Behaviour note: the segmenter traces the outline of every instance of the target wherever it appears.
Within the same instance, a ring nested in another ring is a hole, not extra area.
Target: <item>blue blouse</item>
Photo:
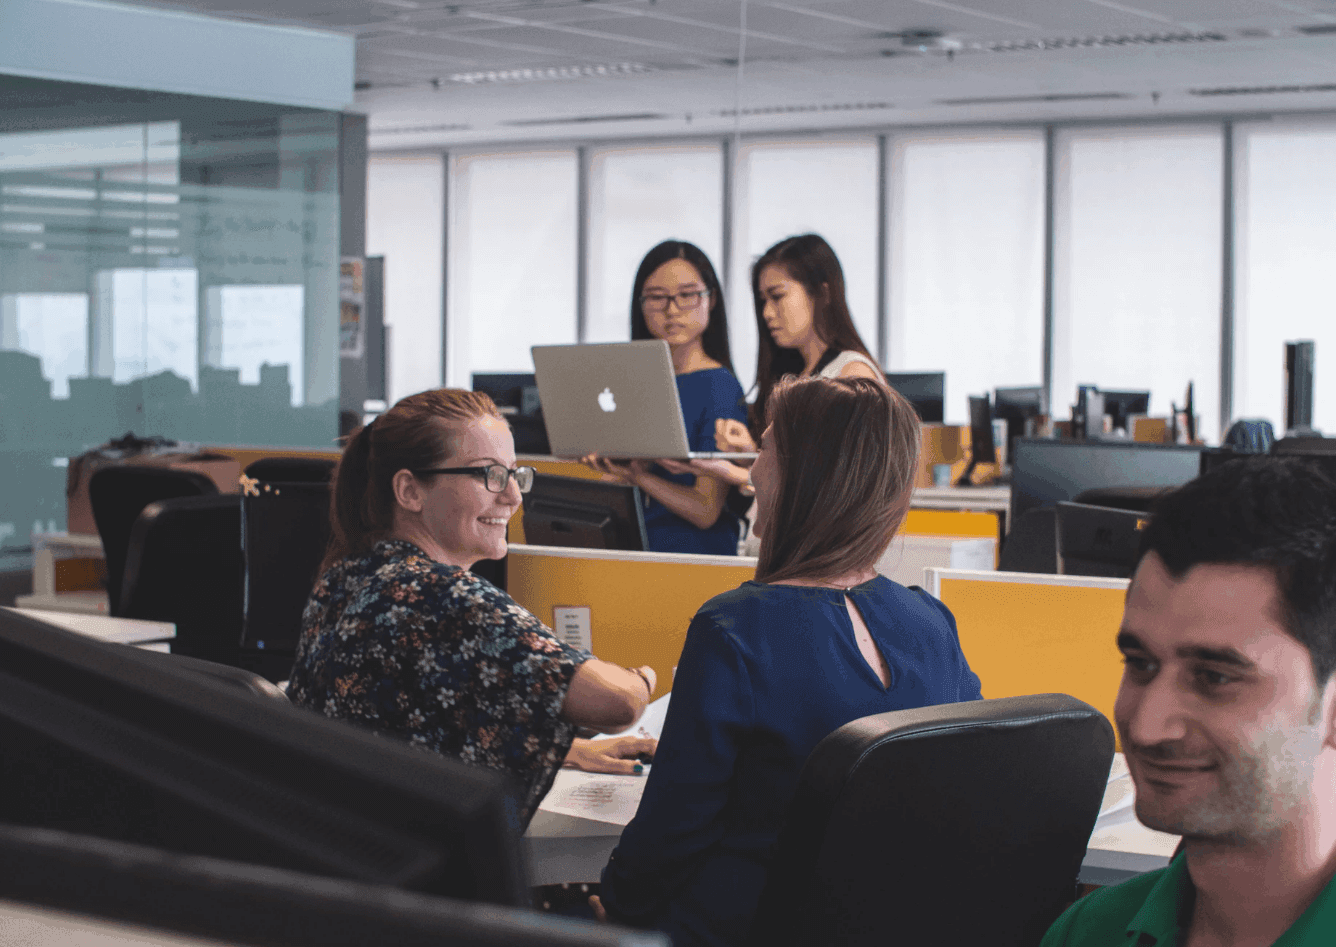
[[[880,576],[849,591],[889,669],[891,680],[886,688],[860,653],[841,590],[747,583],[704,604],[689,627],[662,736],[638,812],[624,831],[602,878],[602,900],[612,916],[632,925],[659,928],[672,936],[675,947],[743,945],[766,877],[768,860],[805,761],[818,742],[845,723],[876,713],[981,698],[980,684],[961,651],[953,617],[944,605],[920,589],[908,589]]]
[[[694,451],[715,451],[715,419],[729,418],[746,422],[746,407],[743,390],[730,370],[720,367],[676,375],[676,382],[690,449]],[[671,511],[657,500],[647,497],[644,514],[650,551],[660,552],[736,555],[739,535],[739,519],[726,508],[712,527],[703,531]],[[656,465],[651,471],[664,479],[690,487],[696,479],[693,474],[672,474]]]

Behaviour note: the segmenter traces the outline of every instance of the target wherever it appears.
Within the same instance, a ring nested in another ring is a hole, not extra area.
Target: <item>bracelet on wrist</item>
[[[625,669],[635,674],[645,683],[647,690],[647,696],[652,697],[654,688],[650,681],[648,676],[641,667],[635,668],[627,668]]]

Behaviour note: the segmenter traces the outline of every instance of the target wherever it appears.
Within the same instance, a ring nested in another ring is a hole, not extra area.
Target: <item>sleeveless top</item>
[[[884,377],[883,371],[870,359],[861,353],[851,350],[845,350],[834,356],[825,366],[815,373],[817,377],[828,378],[837,378],[847,366],[855,362],[861,362],[877,373],[878,378]]]

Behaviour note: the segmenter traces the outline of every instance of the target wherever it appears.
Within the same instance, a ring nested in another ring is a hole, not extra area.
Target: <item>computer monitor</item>
[[[1056,540],[1058,574],[1130,578],[1139,558],[1141,537],[1150,520],[1147,513],[1067,502],[1058,502],[1056,513]]]
[[[0,823],[59,830],[190,854],[396,887],[442,896],[519,907],[528,904],[527,874],[520,842],[518,792],[508,775],[441,756],[280,701],[263,698],[146,653],[74,634],[13,609],[0,611]]]
[[[1095,385],[1079,385],[1073,420],[1073,437],[1079,439],[1097,439],[1103,436],[1104,403],[1102,394]]]
[[[919,414],[921,421],[929,423],[943,423],[944,416],[945,372],[887,372],[885,376],[888,384],[910,403]]]
[[[475,373],[471,376],[472,390],[488,394],[508,421],[511,427],[517,453],[545,455],[551,453],[534,373]]]
[[[1113,440],[1076,441],[1041,438],[1021,438],[1016,441],[1012,465],[1011,517],[1014,525],[1028,510],[1055,506],[1058,502],[1071,500],[1086,490],[1109,487],[1177,487],[1199,476],[1201,447],[1152,444]]]
[[[1129,418],[1133,415],[1144,415],[1149,414],[1150,391],[1112,391],[1101,389],[1100,393],[1103,398],[1103,409],[1105,414],[1111,416],[1113,430],[1129,431]]]
[[[1313,426],[1315,343],[1311,340],[1286,342],[1285,436],[1311,436],[1315,433]]]
[[[50,830],[0,824],[0,927],[27,945],[130,943],[176,947],[226,944],[271,947],[363,947],[380,944],[413,947],[465,944],[485,947],[668,947],[668,938],[658,934],[492,906],[480,906],[397,889],[200,856],[185,856],[155,848]]]
[[[992,415],[989,397],[985,393],[983,397],[968,396],[970,423],[970,460],[965,470],[957,481],[956,486],[968,486],[977,463],[995,463],[997,458],[996,447],[993,436]]]
[[[1032,422],[1049,414],[1045,389],[1041,386],[1001,387],[993,390],[993,416],[1007,421],[1007,449],[1006,456],[1009,462],[1012,455],[1012,446],[1017,437],[1036,435]]]
[[[631,485],[538,473],[530,493],[523,495],[523,524],[526,542],[535,545],[644,551],[648,546],[640,488]]]

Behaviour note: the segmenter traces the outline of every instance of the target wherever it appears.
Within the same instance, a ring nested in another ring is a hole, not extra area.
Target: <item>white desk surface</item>
[[[927,509],[950,509],[1004,512],[1010,508],[1011,490],[1010,486],[995,486],[961,487],[950,486],[946,487],[923,487],[914,489],[910,508]]]
[[[58,627],[107,642],[142,646],[146,644],[170,641],[177,634],[174,623],[134,619],[116,618],[108,616],[26,608],[16,611],[23,616],[36,619]]]
[[[540,808],[534,816],[525,837],[533,885],[596,882],[620,836],[622,825],[546,811]],[[1179,838],[1149,829],[1137,822],[1131,803],[1126,803],[1101,818],[1091,838],[1078,878],[1081,883],[1103,885],[1116,884],[1142,873],[1167,866]],[[1101,811],[1107,811],[1115,799],[1130,796],[1130,777],[1122,776],[1110,780]],[[1119,753],[1114,764],[1114,774],[1127,772]]]

